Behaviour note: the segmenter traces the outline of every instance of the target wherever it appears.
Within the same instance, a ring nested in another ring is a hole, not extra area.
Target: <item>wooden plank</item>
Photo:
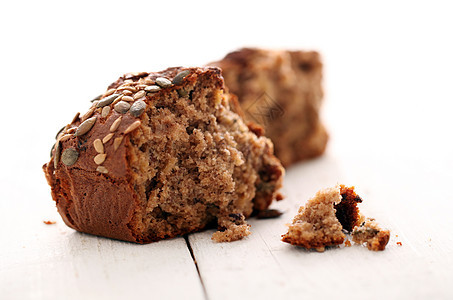
[[[145,245],[140,245],[102,238],[79,233],[65,226],[58,215],[50,197],[48,187],[42,182],[34,184],[32,180],[26,190],[11,181],[11,193],[3,192],[2,199],[9,199],[0,204],[1,212],[9,211],[9,214],[2,214],[2,225],[10,224],[1,228],[2,246],[0,250],[0,298],[5,299],[126,299],[131,295],[138,298],[179,299],[186,297],[190,299],[204,299],[203,291],[198,274],[184,239],[178,238]],[[57,225],[45,225],[42,221],[46,219],[57,220]]]
[[[299,207],[320,188],[334,185],[338,182],[353,184],[348,174],[356,171],[344,172],[344,166],[331,154],[320,159],[296,166],[288,170],[285,180],[285,193],[288,199],[274,205],[286,213],[279,218],[271,220],[250,220],[253,234],[243,241],[223,244],[213,243],[210,239],[212,231],[195,234],[189,238],[209,299],[253,298],[266,299],[279,298],[288,299],[305,298],[368,299],[377,298],[400,299],[401,297],[419,299],[431,297],[439,299],[452,297],[452,292],[447,289],[448,278],[453,272],[451,238],[444,236],[444,247],[435,242],[428,242],[429,234],[434,232],[421,225],[413,227],[412,210],[387,213],[393,209],[382,205],[388,203],[379,201],[375,196],[385,196],[364,178],[356,182],[360,183],[359,190],[369,203],[364,210],[391,229],[393,235],[385,252],[372,252],[361,246],[344,247],[329,249],[322,253],[306,250],[281,242],[280,237],[286,230],[285,223],[289,223]],[[440,238],[447,233],[447,227],[442,230],[436,228]],[[397,241],[403,242],[403,247],[396,245]]]

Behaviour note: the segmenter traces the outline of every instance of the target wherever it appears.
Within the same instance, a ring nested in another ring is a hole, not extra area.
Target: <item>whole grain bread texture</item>
[[[297,162],[319,156],[325,151],[328,139],[328,135],[320,117],[321,104],[323,100],[322,77],[322,71],[323,67],[319,53],[312,51],[282,51],[251,48],[244,48],[227,54],[222,60],[208,64],[221,67],[228,90],[236,95],[248,121],[256,123],[265,128],[265,134],[274,142],[276,155],[285,167]]]
[[[200,68],[172,68],[156,73],[147,72],[126,74],[110,85],[105,93],[94,100],[88,112],[82,115],[77,114],[72,121],[59,132],[48,163],[43,168],[59,213],[68,226],[80,232],[138,243],[147,243],[193,232],[214,226],[219,230],[212,238],[217,241],[233,241],[249,235],[249,226],[244,219],[254,212],[267,209],[281,187],[284,170],[280,162],[273,154],[273,144],[268,138],[256,135],[231,108],[239,109],[233,96],[226,92],[220,69],[212,67]]]

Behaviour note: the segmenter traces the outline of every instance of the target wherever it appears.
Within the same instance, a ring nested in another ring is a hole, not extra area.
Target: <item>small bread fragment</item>
[[[368,218],[361,225],[355,227],[352,232],[352,237],[354,242],[360,244],[366,244],[367,248],[374,251],[380,251],[384,250],[390,238],[390,231],[381,229],[379,225],[375,221],[374,219]]]
[[[336,187],[323,189],[317,192],[317,194],[307,202],[306,206],[301,206],[298,213],[289,227],[288,232],[282,236],[282,241],[309,249],[315,249],[320,252],[324,251],[326,246],[334,246],[343,244],[345,237],[345,233],[352,233],[353,241],[360,244],[367,243],[368,249],[376,251],[379,250],[384,250],[391,233],[387,230],[382,230],[373,219],[366,219],[361,214],[358,208],[357,204],[363,201],[356,193],[353,187],[347,187],[343,185],[337,185]]]
[[[301,206],[297,215],[294,217],[293,222],[289,227],[288,231],[283,237],[282,241],[295,245],[301,246],[308,249],[315,249],[320,252],[324,251],[326,246],[333,246],[343,244],[346,235],[342,232],[343,227],[336,216],[335,212],[334,205],[341,202],[340,187],[333,188],[328,188],[318,191],[316,195],[308,201],[306,206]]]

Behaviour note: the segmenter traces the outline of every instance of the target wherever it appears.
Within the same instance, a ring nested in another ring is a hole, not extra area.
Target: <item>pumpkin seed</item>
[[[104,107],[111,104],[120,94],[113,94],[111,95],[106,97],[102,99],[97,103],[96,107],[101,108],[99,107]]]
[[[130,108],[131,105],[128,103],[124,101],[121,101],[116,104],[115,104],[114,108],[116,112],[123,114],[127,112]]]
[[[135,117],[139,117],[144,111],[146,107],[146,103],[143,101],[141,100],[134,102],[130,109],[130,114]]]
[[[61,160],[65,165],[70,166],[74,164],[77,161],[79,154],[74,148],[68,148],[63,151],[61,158]]]
[[[100,100],[100,98],[104,95],[101,94],[97,96],[91,100],[90,101],[90,102],[94,102]]]
[[[97,118],[96,116],[89,119],[88,119],[79,125],[79,126],[74,134],[74,136],[81,136],[85,134],[89,131],[90,131],[94,124],[95,124]]]
[[[183,80],[186,76],[190,74],[190,70],[185,70],[180,72],[173,78],[172,83],[176,85],[180,85],[183,81]]]

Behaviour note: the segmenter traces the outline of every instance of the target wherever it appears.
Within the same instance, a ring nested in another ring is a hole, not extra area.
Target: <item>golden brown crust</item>
[[[230,96],[223,93],[223,80],[219,68],[171,68],[158,73],[143,73],[126,74],[111,85],[105,94],[94,102],[88,113],[78,116],[59,133],[51,160],[43,168],[59,212],[67,225],[79,231],[132,242],[145,243],[200,230],[216,221],[220,224],[229,224],[229,212],[249,217],[253,209],[266,209],[275,197],[280,187],[284,171],[279,162],[273,155],[272,143],[264,137],[258,137],[250,131],[239,116],[230,110]]]
[[[312,51],[274,51],[252,48],[244,48],[228,54],[221,60],[210,64],[222,68],[227,87],[232,93],[236,94],[248,120],[258,124],[265,128],[266,134],[275,143],[275,153],[286,167],[296,162],[321,155],[325,150],[328,139],[328,134],[319,117],[319,112],[323,96],[323,91],[321,86],[322,74],[322,64],[319,53]]]

